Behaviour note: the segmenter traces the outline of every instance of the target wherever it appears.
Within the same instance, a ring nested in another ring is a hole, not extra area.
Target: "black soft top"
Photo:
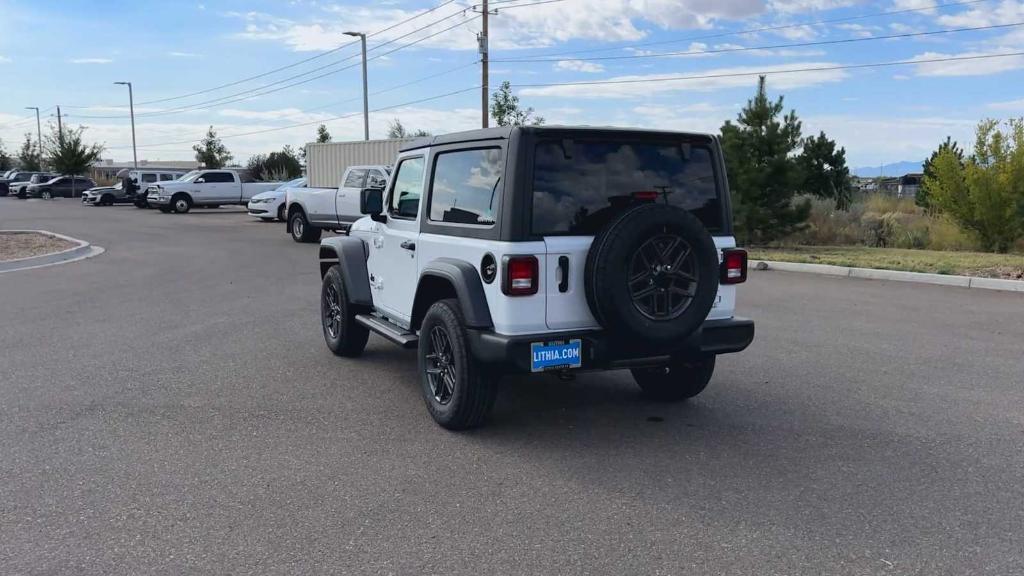
[[[545,125],[547,126],[502,127],[485,128],[426,137],[417,138],[401,145],[400,151],[404,152],[432,146],[499,139],[510,139],[514,131],[527,132],[539,135],[548,132],[563,134],[567,132],[580,133],[609,134],[624,135],[657,135],[679,137],[684,137],[692,139],[711,140],[714,136],[703,133],[633,128],[589,126]]]

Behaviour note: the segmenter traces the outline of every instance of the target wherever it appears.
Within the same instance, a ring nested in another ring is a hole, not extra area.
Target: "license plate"
[[[537,342],[531,343],[531,371],[535,372],[554,369],[578,368],[582,367],[582,349],[581,340],[577,339],[566,342]]]

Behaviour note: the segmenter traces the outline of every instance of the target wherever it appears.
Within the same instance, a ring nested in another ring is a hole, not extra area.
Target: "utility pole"
[[[489,112],[488,108],[489,90],[489,72],[488,49],[488,21],[489,13],[488,0],[482,0],[482,29],[480,35],[478,36],[479,52],[481,56],[482,74],[481,97],[482,128],[488,128],[489,124]]]
[[[133,167],[136,171],[138,169],[138,165],[136,147],[136,138],[134,118],[133,95],[132,82],[115,82],[114,85],[127,85],[129,92],[130,111],[132,135],[133,153]]]
[[[62,121],[60,107],[56,106],[57,119],[58,127],[58,135],[61,139],[63,138],[62,125]]]
[[[38,107],[26,107],[26,109],[30,109],[35,110],[36,115],[37,119],[37,149],[39,160],[40,169],[42,169],[42,158],[43,156],[42,151],[41,134],[41,130],[40,111]]]
[[[344,32],[345,35],[359,37],[361,41],[362,53],[362,73],[363,95],[364,136],[364,140],[369,140],[368,102],[367,66],[366,33],[348,31],[350,32]]]

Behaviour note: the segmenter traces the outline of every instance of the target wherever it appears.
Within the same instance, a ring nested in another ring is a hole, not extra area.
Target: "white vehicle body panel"
[[[288,191],[286,202],[286,212],[291,213],[293,206],[301,209],[311,225],[321,228],[336,230],[348,227],[361,217],[359,208],[360,194],[365,185],[343,186],[354,171],[363,171],[364,173],[380,175],[386,184],[388,174],[386,165],[357,165],[346,168],[337,183],[337,188],[311,187]],[[365,184],[367,178],[360,180]]]

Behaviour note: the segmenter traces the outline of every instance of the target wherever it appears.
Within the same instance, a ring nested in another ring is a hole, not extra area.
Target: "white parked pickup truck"
[[[228,204],[245,205],[256,194],[277,188],[281,182],[256,182],[247,171],[230,169],[204,169],[191,172],[174,181],[159,183],[148,187],[146,199],[149,205],[156,207],[164,212],[186,213],[194,206],[204,206],[211,207]]]
[[[386,186],[391,170],[391,166],[381,165],[349,166],[345,171],[338,188],[309,188],[288,190],[286,203],[287,225],[286,229],[296,242],[318,242],[323,229],[338,231],[347,230],[353,222],[362,217],[360,210],[360,195],[362,190],[367,188],[382,189]]]

